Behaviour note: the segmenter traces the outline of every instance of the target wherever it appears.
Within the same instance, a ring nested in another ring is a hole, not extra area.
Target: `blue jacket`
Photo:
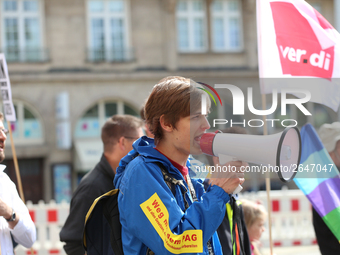
[[[201,180],[191,179],[199,201],[193,203],[189,190],[185,195],[190,207],[185,212],[185,206],[180,187],[176,185],[175,198],[166,183],[157,162],[160,162],[175,179],[184,181],[187,186],[181,173],[172,165],[168,159],[154,148],[153,140],[144,136],[136,141],[131,152],[121,160],[114,181],[115,187],[121,189],[118,197],[124,254],[146,254],[148,246],[156,254],[208,254],[206,245],[208,240],[212,241],[215,254],[222,254],[216,231],[223,219],[226,211],[226,204],[229,200],[229,195],[221,188],[217,186],[210,186],[205,194]],[[186,165],[190,167],[189,160]]]

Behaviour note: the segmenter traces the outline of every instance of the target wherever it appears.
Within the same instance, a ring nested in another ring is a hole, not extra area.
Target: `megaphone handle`
[[[232,194],[236,194],[240,192],[243,188],[240,184],[239,184],[237,188],[232,192]]]

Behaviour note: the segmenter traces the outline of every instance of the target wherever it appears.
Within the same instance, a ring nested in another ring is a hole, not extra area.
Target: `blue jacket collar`
[[[150,138],[145,135],[134,142],[133,146],[133,150],[128,153],[120,162],[116,172],[116,176],[114,181],[115,187],[119,187],[120,179],[128,164],[136,157],[140,155],[146,163],[150,162],[160,162],[168,169],[169,173],[178,178],[180,176],[182,177],[178,169],[175,168],[168,159],[161,153],[155,149],[154,139]],[[188,159],[187,165],[190,170],[190,164]]]

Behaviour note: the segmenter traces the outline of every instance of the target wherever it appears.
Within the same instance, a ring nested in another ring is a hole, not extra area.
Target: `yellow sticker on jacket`
[[[188,253],[203,253],[203,239],[202,230],[185,230],[182,234],[178,235],[173,234],[168,224],[169,220],[169,214],[167,209],[157,194],[156,192],[146,201],[140,205],[141,208],[157,232],[163,241],[166,249],[170,252],[175,254]]]

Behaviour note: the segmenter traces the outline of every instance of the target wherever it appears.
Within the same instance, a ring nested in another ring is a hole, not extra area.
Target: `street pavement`
[[[274,247],[273,249],[273,253],[276,255],[321,255],[319,248],[317,245],[314,245],[310,246],[301,246],[281,247]],[[268,248],[262,248],[261,250],[261,254],[264,255],[270,255],[270,249]]]

